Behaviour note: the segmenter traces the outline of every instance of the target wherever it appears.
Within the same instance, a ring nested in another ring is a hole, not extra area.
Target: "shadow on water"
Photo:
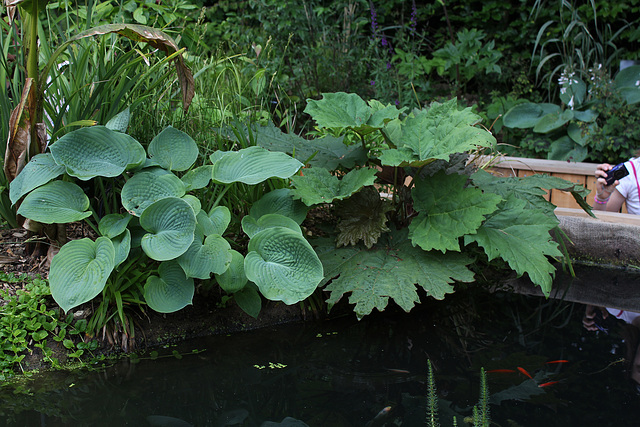
[[[499,292],[491,295],[470,289],[447,298],[445,302],[431,301],[410,314],[396,313],[372,316],[360,322],[347,318],[315,323],[290,325],[239,334],[201,339],[163,350],[155,360],[143,356],[136,364],[126,359],[100,372],[49,373],[29,382],[30,394],[5,387],[0,390],[0,425],[31,426],[327,426],[422,426],[426,424],[427,359],[434,365],[441,426],[451,425],[455,414],[460,427],[480,397],[480,367],[487,371],[493,426],[577,426],[636,425],[640,409],[640,398],[625,373],[624,327],[611,318],[605,320],[609,333],[587,331],[582,327],[583,304]]]

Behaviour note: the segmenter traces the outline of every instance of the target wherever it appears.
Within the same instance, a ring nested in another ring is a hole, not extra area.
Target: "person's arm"
[[[597,166],[595,173],[597,179],[596,184],[596,188],[595,203],[592,209],[596,210],[614,212],[619,212],[626,199],[615,187],[620,184],[618,180],[607,187],[605,179],[607,175],[606,171],[610,170],[613,166],[606,163]]]

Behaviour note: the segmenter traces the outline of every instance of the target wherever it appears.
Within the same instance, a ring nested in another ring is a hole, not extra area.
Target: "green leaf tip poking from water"
[[[465,187],[468,179],[467,175],[447,175],[442,171],[431,177],[417,179],[415,186],[412,190],[415,210],[419,212],[418,216],[414,218],[409,227],[409,236],[413,244],[420,246],[424,251],[439,250],[444,253],[448,250],[460,251],[459,238],[467,234],[473,234],[481,225],[487,215],[495,211],[502,198],[494,193],[483,193],[480,189],[473,187]]]
[[[325,277],[322,283],[329,283],[324,289],[331,292],[327,303],[332,306],[346,294],[350,293],[349,302],[355,306],[356,315],[361,318],[369,314],[375,309],[382,311],[387,307],[390,297],[405,311],[409,312],[420,299],[415,286],[421,286],[432,298],[443,299],[445,294],[454,292],[453,281],[472,282],[475,276],[466,266],[473,261],[463,254],[452,252],[444,254],[434,251],[426,252],[413,246],[407,238],[407,229],[401,231],[384,234],[370,250],[361,245],[354,247],[336,248],[330,239],[323,240],[316,248],[325,270]]]
[[[270,227],[259,232],[249,241],[248,252],[245,258],[244,267],[247,278],[256,284],[264,296],[269,300],[282,301],[286,304],[294,304],[305,299],[314,292],[323,277],[323,268],[321,263],[312,247],[300,233],[284,227]]]
[[[310,206],[322,203],[330,203],[335,200],[341,200],[349,197],[366,186],[373,185],[376,178],[377,169],[371,168],[365,168],[355,169],[350,171],[340,179],[336,176],[331,174],[327,169],[321,168],[309,168],[304,170],[304,176],[295,176],[290,179],[296,188],[293,192],[294,197],[301,199],[308,206]]]
[[[449,160],[450,155],[475,149],[494,145],[496,140],[487,130],[474,125],[482,119],[468,108],[458,110],[456,98],[442,104],[434,102],[426,111],[422,110],[407,118],[400,130],[389,134],[391,141],[397,148],[384,150],[379,158],[383,165],[396,166],[408,166],[419,167],[438,159]]]
[[[64,245],[52,260],[49,275],[49,281],[52,295],[57,304],[66,312],[71,309],[94,298],[102,291],[115,265],[115,250],[111,240],[105,237],[100,237],[94,242],[87,238],[71,241]]]
[[[546,256],[562,256],[557,243],[553,242],[549,231],[557,226],[559,222],[556,218],[535,209],[526,209],[527,203],[513,195],[509,195],[497,211],[488,217],[484,224],[478,229],[476,234],[465,236],[465,245],[475,241],[483,248],[489,259],[501,258],[507,262],[511,268],[520,275],[527,274],[533,283],[540,286],[545,295],[549,295],[555,268],[548,260]]]

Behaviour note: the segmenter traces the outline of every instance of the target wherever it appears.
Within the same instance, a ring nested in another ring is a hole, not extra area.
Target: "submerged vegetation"
[[[8,3],[1,23],[0,104],[5,122],[1,132],[0,214],[11,228],[23,227],[48,239],[48,249],[36,246],[32,255],[49,258],[48,282],[38,280],[29,297],[14,298],[2,309],[23,324],[3,350],[8,369],[18,366],[29,334],[37,345],[51,333],[78,357],[101,335],[127,351],[135,346],[138,313],[171,313],[190,305],[200,289],[217,289],[224,303],[233,301],[252,317],[258,317],[265,299],[294,305],[325,291],[329,308],[347,297],[358,318],[387,307],[390,299],[407,312],[426,295],[441,300],[459,283],[472,283],[488,268],[525,275],[548,296],[557,260],[564,256],[550,234],[559,224],[544,190],[569,190],[587,211],[583,187],[552,177],[498,178],[488,173],[479,155],[506,152],[578,160],[603,155],[611,162],[627,155],[637,138],[636,102],[640,102],[640,67],[633,66],[616,75],[616,61],[623,56],[636,57],[638,1],[614,7],[596,0],[584,5],[563,2],[560,11],[540,1],[529,11],[519,1],[502,33],[495,24],[508,6],[493,2],[318,2],[274,1],[218,2],[210,7],[178,0],[159,4],[132,0],[122,5],[110,1],[82,4],[16,1]],[[69,242],[66,224],[83,221],[89,231]],[[72,323],[73,314],[90,301],[97,307],[86,321]],[[90,338],[76,343],[58,332],[67,328]],[[49,295],[45,285],[64,315],[41,301]],[[522,28],[538,28],[537,37],[528,41]],[[433,16],[444,17],[433,29],[425,25]]]

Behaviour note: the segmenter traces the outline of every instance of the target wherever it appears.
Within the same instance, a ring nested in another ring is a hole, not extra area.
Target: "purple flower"
[[[395,105],[398,106],[400,105],[399,100],[396,99],[395,101]]]
[[[371,80],[370,83],[373,87],[375,85],[375,81],[373,80]]]
[[[378,26],[377,19],[377,14],[372,1],[370,1],[371,21],[372,34],[377,35]]]
[[[410,26],[411,32],[415,32],[416,31],[417,21],[417,10],[415,2],[415,0],[412,0],[412,11],[410,19]]]
[[[390,70],[392,66],[390,62],[387,62],[386,66],[387,70]]]
[[[381,45],[384,46],[388,46],[388,42],[385,37],[382,37],[381,41]]]

